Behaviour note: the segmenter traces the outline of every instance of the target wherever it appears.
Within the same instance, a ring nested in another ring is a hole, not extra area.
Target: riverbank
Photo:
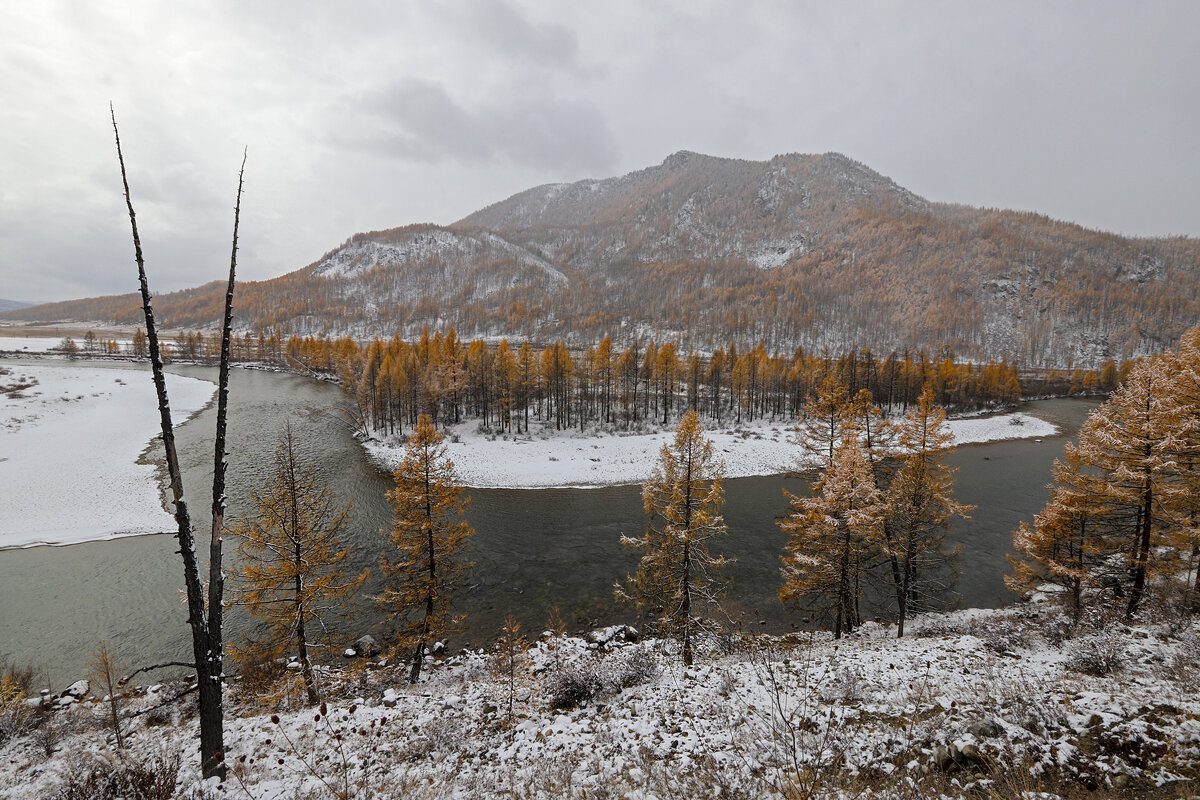
[[[486,431],[474,421],[446,428],[447,449],[463,484],[470,487],[516,489],[578,488],[642,483],[655,467],[662,446],[673,440],[673,429],[639,433],[570,430],[557,432],[552,425],[534,422],[531,434],[513,435]],[[791,423],[761,420],[705,431],[726,466],[726,475],[731,478],[785,474],[804,468]],[[991,416],[949,420],[957,444],[972,444],[1014,439],[1039,439],[1055,435],[1058,427],[1029,413],[1016,412]],[[390,470],[398,464],[404,452],[400,437],[366,440],[363,446],[375,462]]]
[[[157,399],[148,372],[29,361],[2,368],[7,374],[0,375],[0,486],[4,487],[5,502],[0,507],[0,548],[58,545],[114,538],[118,536],[174,530],[174,518],[164,509],[156,466],[142,457],[160,432]],[[205,380],[168,374],[168,389],[175,424],[180,424],[209,404],[216,386]]]
[[[709,641],[695,667],[683,667],[673,641],[631,641],[621,628],[597,631],[585,638],[543,636],[501,670],[502,651],[467,651],[431,658],[419,684],[408,685],[406,665],[375,658],[319,672],[328,704],[303,709],[298,672],[286,672],[283,684],[253,689],[234,681],[226,716],[225,759],[231,773],[223,785],[198,778],[194,694],[171,703],[185,683],[167,682],[134,692],[123,704],[126,749],[118,750],[110,733],[109,708],[97,687],[76,686],[60,699],[29,700],[29,724],[8,745],[0,766],[0,798],[49,797],[73,779],[124,773],[162,776],[174,796],[246,796],[260,800],[337,795],[389,799],[650,797],[749,798],[1037,797],[1174,798],[1187,797],[1200,775],[1199,627],[1174,620],[1129,624],[1099,619],[1071,630],[1055,606],[1041,601],[1001,611],[971,610],[916,619],[902,641],[886,626],[870,625],[839,642],[824,633]]]

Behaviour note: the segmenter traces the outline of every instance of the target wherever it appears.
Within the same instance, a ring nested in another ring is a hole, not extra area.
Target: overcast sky
[[[38,2],[0,3],[0,299],[48,301],[136,290],[136,277],[108,115],[110,100],[116,109],[153,290],[169,291],[216,279],[227,269],[237,166],[248,145],[239,266],[244,279],[270,278],[309,264],[356,232],[420,222],[448,223],[535,184],[610,176],[656,164],[678,149],[756,160],[787,152],[844,152],[930,200],[1034,210],[1091,227],[1138,235],[1200,234],[1200,2],[1002,2],[529,2],[490,0],[410,3],[232,2]]]

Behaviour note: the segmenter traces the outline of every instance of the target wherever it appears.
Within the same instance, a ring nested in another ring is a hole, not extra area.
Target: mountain
[[[463,338],[481,335],[591,342],[603,336],[672,338],[695,349],[765,341],[770,349],[869,347],[876,350],[950,347],[964,356],[1016,358],[1027,364],[1067,366],[1144,354],[1166,348],[1200,318],[1200,242],[1190,238],[1150,239],[1122,237],[1031,214],[929,202],[856,161],[839,154],[777,156],[765,162],[720,158],[682,151],[654,166],[619,177],[534,187],[446,226],[420,225],[356,234],[307,267],[269,281],[243,283],[239,288],[238,321],[249,328],[361,336],[417,335],[423,325],[454,326]],[[6,311],[0,318],[100,320],[131,325],[141,317],[135,294]],[[164,325],[207,328],[220,317],[220,284],[159,296],[155,306]]]
[[[32,304],[24,302],[0,299],[0,311],[6,311],[19,309],[28,307]]]

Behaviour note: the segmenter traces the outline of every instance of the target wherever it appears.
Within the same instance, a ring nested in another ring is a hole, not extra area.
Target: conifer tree
[[[282,656],[294,647],[310,705],[319,701],[309,650],[313,643],[313,626],[324,628],[325,613],[356,591],[367,578],[367,573],[349,579],[341,570],[350,554],[342,539],[348,523],[349,504],[340,507],[317,467],[298,453],[290,421],[281,435],[273,457],[271,475],[265,488],[249,492],[254,512],[229,529],[238,542],[242,583],[235,602],[266,623],[266,638],[253,644],[257,654],[273,657]]]
[[[1055,461],[1053,469],[1054,484],[1050,500],[1041,512],[1035,516],[1032,528],[1022,520],[1012,539],[1017,555],[1007,557],[1015,572],[1005,577],[1006,586],[1013,592],[1027,593],[1047,584],[1061,587],[1071,617],[1078,623],[1082,613],[1084,588],[1097,579],[1096,571],[1105,560],[1107,553],[1104,543],[1104,510],[1096,504],[1103,495],[1096,476],[1085,471],[1076,448],[1068,443],[1063,459]]]
[[[634,600],[642,612],[657,615],[659,632],[681,639],[684,664],[693,664],[695,634],[712,624],[705,619],[716,606],[723,587],[717,574],[728,561],[722,556],[711,555],[709,541],[728,532],[722,515],[724,464],[717,458],[711,441],[705,436],[696,411],[688,411],[677,426],[673,443],[663,446],[655,469],[643,487],[644,508],[649,519],[642,537],[622,537],[622,544],[644,552],[636,574],[628,577],[625,585],[616,587],[618,597]]]
[[[834,374],[826,376],[815,397],[806,404],[804,417],[797,428],[798,441],[806,456],[817,459],[825,470],[831,465],[837,445],[846,437],[848,430],[855,426],[849,394],[844,384]]]
[[[1174,456],[1177,484],[1171,511],[1176,530],[1173,540],[1175,547],[1187,560],[1184,607],[1192,613],[1200,612],[1200,326],[1186,332],[1182,338],[1178,352],[1171,356],[1171,380],[1179,407],[1178,431],[1166,449]]]
[[[395,487],[386,494],[394,510],[393,526],[388,536],[398,552],[396,561],[381,556],[381,567],[390,581],[377,600],[384,609],[396,615],[400,624],[401,646],[412,647],[410,683],[417,683],[429,642],[444,634],[450,622],[450,606],[453,594],[470,564],[462,559],[463,552],[474,531],[462,517],[467,501],[458,485],[453,463],[448,457],[442,435],[437,432],[428,416],[422,413],[409,439],[401,462],[394,473]]]
[[[781,571],[784,581],[779,593],[780,602],[822,610],[833,617],[835,639],[852,630],[862,621],[859,608],[862,581],[869,556],[880,540],[885,508],[883,496],[877,487],[868,457],[856,435],[850,434],[836,447],[829,465],[815,487],[814,497],[801,498],[784,491],[792,506],[792,513],[777,523],[789,537]]]
[[[1166,543],[1172,522],[1169,510],[1179,502],[1180,485],[1173,480],[1178,454],[1172,451],[1186,412],[1175,393],[1167,360],[1160,357],[1140,361],[1106,402],[1090,414],[1079,434],[1078,451],[1083,464],[1104,479],[1096,484],[1113,520],[1113,537],[1122,541],[1114,543],[1123,560],[1129,586],[1126,615],[1134,616],[1146,591],[1148,579],[1164,565],[1152,558],[1155,547]]]
[[[945,534],[953,517],[966,515],[974,508],[956,501],[952,498],[954,470],[940,461],[937,455],[951,448],[954,436],[945,426],[946,412],[934,404],[934,391],[927,386],[916,403],[897,424],[897,444],[904,457],[888,486],[885,555],[896,562],[898,569],[893,575],[893,585],[897,606],[898,636],[903,636],[905,620],[912,614],[925,609],[948,588],[952,578],[956,549],[946,547]]]

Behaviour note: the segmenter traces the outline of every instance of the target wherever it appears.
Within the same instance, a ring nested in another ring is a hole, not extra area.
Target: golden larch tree
[[[1173,527],[1171,509],[1179,506],[1180,492],[1187,490],[1175,480],[1180,454],[1175,450],[1187,411],[1179,400],[1169,359],[1156,356],[1139,362],[1106,402],[1090,414],[1079,434],[1077,448],[1082,464],[1104,479],[1096,483],[1100,502],[1106,504],[1113,519],[1113,537],[1124,542],[1116,547],[1121,553],[1129,587],[1126,615],[1133,618],[1147,589],[1148,580],[1167,566],[1163,560],[1153,557],[1157,548],[1168,543]]]
[[[345,601],[368,577],[367,573],[348,578],[342,569],[350,554],[343,541],[349,518],[349,503],[339,504],[318,468],[299,454],[290,421],[281,435],[273,457],[271,475],[265,488],[249,492],[253,511],[230,528],[230,534],[237,538],[242,582],[235,601],[265,623],[266,636],[244,652],[278,658],[294,647],[310,705],[319,700],[309,649],[317,645],[312,634],[315,625],[326,633],[325,614]]]
[[[625,585],[616,586],[618,598],[634,600],[641,612],[656,615],[660,633],[681,639],[684,664],[692,665],[697,633],[711,626],[711,613],[717,606],[723,587],[718,574],[728,561],[722,556],[714,556],[709,549],[709,541],[728,532],[720,511],[723,500],[724,463],[716,456],[712,442],[706,436],[695,410],[686,412],[676,429],[673,443],[662,446],[657,466],[643,487],[643,502],[648,521],[642,537],[622,537],[622,544],[644,552],[635,575],[628,577]]]
[[[856,434],[852,433],[835,448],[831,461],[814,488],[814,497],[801,498],[785,491],[793,511],[777,523],[789,537],[781,571],[784,582],[778,593],[782,603],[820,610],[832,615],[835,639],[857,627],[861,620],[859,606],[868,559],[880,540],[885,509],[883,495],[877,487],[870,461]]]
[[[418,681],[426,651],[431,641],[443,635],[451,622],[450,611],[452,595],[470,565],[461,557],[474,531],[462,517],[467,502],[458,483],[453,462],[449,459],[443,439],[427,415],[421,414],[407,443],[402,460],[394,473],[395,488],[386,493],[394,512],[392,529],[387,534],[398,555],[394,561],[382,555],[380,563],[390,583],[376,599],[381,607],[398,617],[401,647],[412,647],[410,682]]]
[[[934,404],[934,390],[926,386],[915,406],[911,407],[896,425],[896,445],[904,455],[888,486],[884,555],[897,566],[892,574],[897,610],[898,636],[903,636],[905,620],[914,613],[925,610],[947,590],[955,575],[954,563],[958,550],[945,545],[945,535],[953,518],[966,516],[974,507],[953,500],[954,470],[939,459],[953,445],[953,433],[945,426],[946,412]]]

